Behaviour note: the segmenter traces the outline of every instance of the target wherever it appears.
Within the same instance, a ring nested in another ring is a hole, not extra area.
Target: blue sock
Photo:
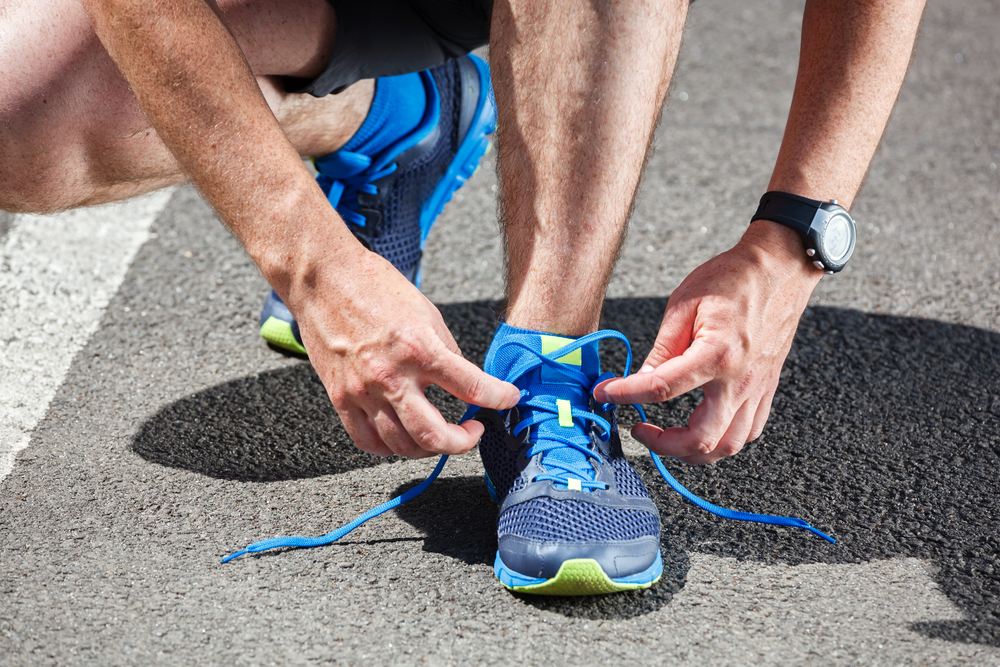
[[[376,88],[370,110],[362,125],[342,149],[347,151],[375,155],[415,129],[423,117],[427,102],[423,83],[418,72],[399,76],[377,78]]]

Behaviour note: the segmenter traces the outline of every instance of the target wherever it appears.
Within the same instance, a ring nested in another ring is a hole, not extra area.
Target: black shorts
[[[333,53],[327,69],[314,80],[295,92],[306,93],[319,97],[338,92],[359,80],[409,73],[432,68],[460,56],[488,43],[493,0],[329,0],[337,14],[337,34]]]

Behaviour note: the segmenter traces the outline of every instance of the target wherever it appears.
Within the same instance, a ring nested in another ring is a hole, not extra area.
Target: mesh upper
[[[612,437],[610,464],[614,472],[615,484],[619,494],[624,497],[649,497],[649,493],[641,479],[625,458],[621,446],[620,440],[616,433]],[[612,419],[613,428],[617,431],[617,421]]]
[[[536,452],[530,475],[547,471],[543,478],[534,483],[520,472],[526,451],[537,438],[546,441],[546,447],[560,442],[558,431],[553,430],[547,435],[531,433],[520,447],[511,446],[511,432],[499,421],[485,415],[496,415],[491,411],[480,412],[485,429],[479,445],[481,458],[502,509],[499,517],[498,537],[515,536],[533,541],[570,543],[625,542],[642,538],[659,538],[659,518],[656,511],[644,503],[632,501],[637,507],[609,507],[598,503],[598,498],[617,495],[624,499],[650,499],[646,488],[623,455],[615,413],[612,409],[609,419],[611,430],[609,448],[591,445],[590,451],[601,463],[588,456],[588,464],[596,471],[604,471],[595,479],[615,482],[610,488],[596,493],[586,488],[571,492],[567,485],[559,485],[559,500],[549,497],[547,489],[539,489],[543,495],[530,494],[528,499],[505,505],[512,493],[536,485],[552,485],[551,476],[559,474],[560,465],[549,466],[545,452]],[[521,372],[513,382],[532,396],[549,394],[550,388],[536,371],[512,371],[527,352],[517,343],[508,344],[500,337],[505,330],[500,328],[487,356],[487,371],[502,378],[509,372]],[[590,343],[581,348],[581,370],[589,382],[594,382],[600,373],[596,344]],[[582,447],[587,435],[596,433],[598,428],[578,421],[574,425],[573,444]],[[508,413],[506,423],[511,426],[531,417],[531,402]],[[577,395],[553,383],[553,394],[572,396],[575,404],[586,410],[580,399],[586,400],[586,385]],[[548,452],[561,452],[558,446]]]
[[[479,444],[480,453],[484,467],[498,495],[498,501],[502,503],[518,476],[517,467],[517,454],[509,450],[506,445],[506,432],[497,430],[491,423],[484,423],[485,429]]]
[[[461,92],[459,88],[459,65],[454,60],[431,70],[431,74],[436,82],[441,102],[440,128],[441,138],[434,147],[405,169],[392,174],[380,187],[379,207],[382,216],[374,236],[370,238],[373,250],[405,274],[421,259],[421,239],[420,214],[423,203],[432,193],[446,172],[459,147],[458,125],[461,108]],[[358,199],[362,207],[367,207],[368,199],[363,193]]]
[[[498,536],[511,535],[545,541],[579,542],[584,541],[621,541],[657,536],[659,525],[658,518],[650,512],[639,510],[606,507],[570,500],[556,500],[546,497],[538,497],[509,508],[499,516]]]

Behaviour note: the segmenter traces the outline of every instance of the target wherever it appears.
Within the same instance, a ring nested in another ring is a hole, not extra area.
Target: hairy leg
[[[688,5],[687,0],[621,2],[585,0],[497,0],[494,6],[490,55],[499,113],[498,139],[503,187],[502,202],[508,260],[508,322],[512,325],[571,336],[583,335],[597,329],[605,291],[640,178],[647,149],[673,71]]]
[[[111,201],[146,192],[185,180],[183,172],[141,111],[129,89],[96,36],[81,5],[63,0],[17,0],[0,8],[0,140],[0,210],[43,212]],[[268,102],[295,148],[303,155],[325,154],[341,147],[363,121],[371,101],[373,82],[360,82],[340,95],[321,98],[286,93],[282,76],[308,78],[322,71],[333,45],[336,21],[327,0],[223,0],[217,9],[244,52]]]

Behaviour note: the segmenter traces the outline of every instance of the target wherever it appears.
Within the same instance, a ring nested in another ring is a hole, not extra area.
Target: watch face
[[[851,249],[853,232],[849,222],[843,215],[836,215],[829,220],[824,233],[823,244],[825,253],[831,262],[837,263],[844,259]]]

